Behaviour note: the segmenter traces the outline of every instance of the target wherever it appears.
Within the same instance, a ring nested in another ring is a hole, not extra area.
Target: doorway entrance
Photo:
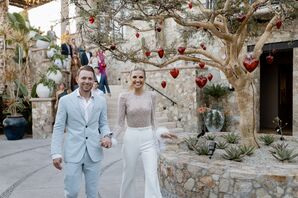
[[[273,54],[274,58],[272,65],[267,63],[266,58],[269,54],[269,51],[265,51],[260,58],[260,132],[270,132],[274,133],[275,124],[272,122],[274,118],[278,116],[282,120],[283,124],[287,123],[287,125],[284,129],[284,134],[288,135],[292,135],[293,111],[293,48],[289,49],[280,49]]]

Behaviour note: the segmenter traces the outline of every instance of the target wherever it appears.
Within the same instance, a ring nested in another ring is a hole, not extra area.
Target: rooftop
[[[51,0],[10,0],[9,3],[10,5],[15,6],[21,8],[25,8],[29,9],[40,6],[47,3],[53,1]]]

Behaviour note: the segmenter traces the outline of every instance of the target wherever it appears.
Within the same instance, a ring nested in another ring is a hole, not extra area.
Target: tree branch
[[[184,19],[179,16],[175,14],[171,14],[172,17],[174,18],[175,22],[182,26],[196,27],[200,27],[204,28],[208,30],[217,37],[221,39],[227,40],[228,41],[232,41],[232,35],[228,33],[219,32],[215,26],[215,25],[210,22],[198,22],[191,21],[193,22],[182,21],[186,19]]]
[[[274,26],[275,26],[277,20],[281,16],[275,15],[270,21],[267,25],[265,30],[257,42],[254,49],[253,54],[254,58],[259,59],[259,58],[262,53],[262,49],[266,41],[271,34]]]

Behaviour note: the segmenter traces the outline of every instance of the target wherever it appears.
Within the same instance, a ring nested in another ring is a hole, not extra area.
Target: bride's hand
[[[160,135],[162,139],[163,138],[174,139],[177,139],[177,137],[174,133],[170,132],[166,132],[168,133],[163,133]]]

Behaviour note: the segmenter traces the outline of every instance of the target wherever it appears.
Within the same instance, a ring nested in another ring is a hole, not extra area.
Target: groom
[[[103,157],[103,152],[101,146],[109,149],[112,145],[111,140],[111,134],[107,120],[107,107],[105,98],[97,94],[93,94],[92,89],[95,74],[92,67],[88,66],[84,66],[79,69],[77,76],[77,82],[80,87],[70,94],[61,98],[59,101],[57,113],[54,126],[51,147],[51,154],[53,161],[53,165],[60,170],[62,169],[62,152],[64,157],[64,192],[66,198],[77,198],[79,193],[82,173],[84,174],[85,180],[86,194],[88,198],[96,198],[98,193],[97,189],[100,172],[100,163]],[[64,130],[67,133],[64,135]],[[64,145],[62,150],[62,144]]]

